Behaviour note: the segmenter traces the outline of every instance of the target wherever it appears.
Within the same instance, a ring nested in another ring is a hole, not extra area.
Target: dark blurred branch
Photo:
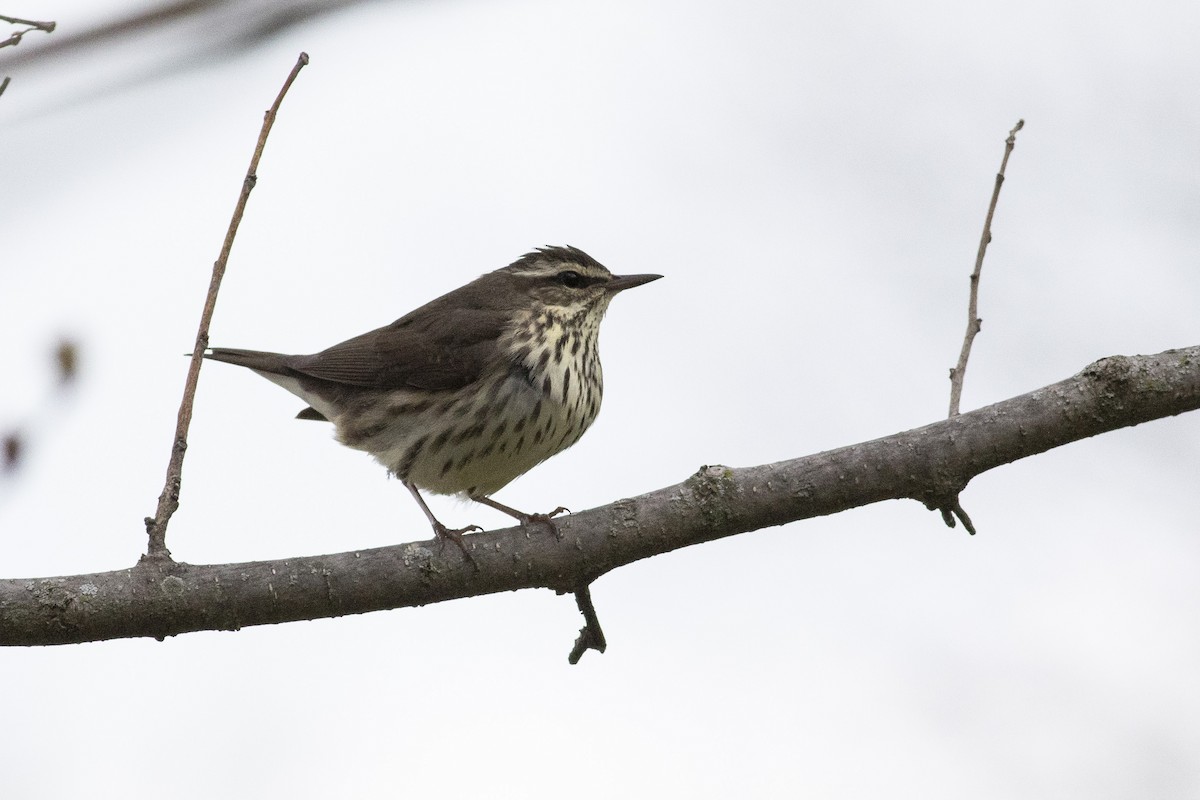
[[[79,32],[59,36],[35,50],[20,50],[2,61],[9,67],[51,61],[60,56],[72,55],[93,47],[137,46],[147,38],[174,28],[188,28],[189,24],[197,30],[203,30],[203,36],[186,36],[179,48],[244,48],[263,41],[304,21],[357,4],[361,0],[178,0],[163,3],[119,16]]]
[[[25,440],[21,433],[15,430],[5,433],[0,439],[0,472],[13,472],[18,466],[22,458],[25,447]]]
[[[14,57],[8,63],[19,63],[47,59],[60,54],[73,52],[91,45],[101,44],[123,36],[161,28],[175,21],[196,15],[212,7],[226,4],[230,0],[182,0],[181,2],[169,3],[116,18],[79,33],[58,37],[53,43],[20,57]]]

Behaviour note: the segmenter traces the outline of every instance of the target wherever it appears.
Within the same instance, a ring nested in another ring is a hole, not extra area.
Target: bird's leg
[[[432,527],[436,538],[440,540],[443,550],[446,540],[454,541],[468,561],[478,570],[478,565],[470,552],[466,548],[462,538],[463,534],[484,529],[476,525],[469,525],[460,529],[449,529],[436,518],[420,494],[415,485],[407,481],[403,481],[404,486],[408,489],[416,500],[426,516]]]
[[[520,521],[523,525],[528,526],[534,523],[539,523],[547,526],[557,539],[561,540],[563,536],[552,518],[563,513],[570,513],[568,508],[560,506],[548,513],[539,513],[529,514],[500,503],[489,497],[483,496],[471,496],[472,500],[491,507]]]

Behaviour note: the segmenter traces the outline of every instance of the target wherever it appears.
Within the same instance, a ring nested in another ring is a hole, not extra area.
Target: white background
[[[0,107],[0,431],[24,425],[31,449],[20,473],[0,481],[0,576],[33,578],[129,567],[144,548],[143,518],[155,510],[202,297],[265,110],[301,49],[313,56],[287,99],[264,158],[212,326],[212,344],[308,353],[378,325],[539,245],[573,243],[618,272],[662,272],[666,279],[619,297],[604,324],[605,410],[582,443],[503,490],[498,499],[524,509],[587,508],[681,481],[703,464],[756,465],[915,428],[946,415],[948,380],[966,322],[967,279],[1007,130],[1025,117],[999,207],[980,297],[984,323],[967,376],[964,411],[1066,378],[1104,355],[1156,352],[1200,342],[1200,68],[1196,3],[577,2],[431,0],[366,4],[308,22],[247,50],[220,44],[244,21],[222,18],[16,70]],[[534,590],[372,615],[172,638],[0,651],[0,761],[5,797],[597,797],[1182,798],[1200,795],[1199,417],[1185,415],[1081,443],[980,476],[961,497],[981,531],[973,539],[914,502],[894,502],[692,548],[620,569],[592,587],[610,649],[566,665],[580,621],[571,598]],[[418,507],[368,456],[336,446],[327,426],[291,420],[301,403],[252,373],[215,363],[203,369],[179,510],[167,542],[179,561],[218,563],[352,550],[429,537]],[[64,37],[123,7],[35,1],[5,13],[57,20]],[[51,349],[64,333],[80,340],[83,373],[72,397],[52,399]],[[433,507],[449,523],[507,524],[487,510],[440,498]]]

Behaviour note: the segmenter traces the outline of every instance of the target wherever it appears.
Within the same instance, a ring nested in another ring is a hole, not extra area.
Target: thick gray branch
[[[1067,380],[1009,400],[918,429],[798,459],[750,468],[705,467],[682,483],[558,520],[563,539],[515,528],[464,537],[480,567],[477,572],[454,547],[441,551],[434,542],[419,542],[356,552],[264,562],[201,566],[148,558],[129,570],[78,576],[0,581],[0,645],[46,645],[142,636],[164,637],[189,631],[223,629],[367,612],[516,589],[546,587],[567,593],[622,565],[693,544],[890,499],[914,498],[936,509],[982,472],[1079,439],[1200,408],[1200,346],[1148,356],[1105,358]]]

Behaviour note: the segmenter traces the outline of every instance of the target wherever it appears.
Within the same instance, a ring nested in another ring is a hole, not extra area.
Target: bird
[[[461,537],[481,527],[448,528],[435,517],[420,492],[461,496],[512,516],[523,525],[544,522],[557,534],[553,517],[567,510],[561,506],[548,513],[527,514],[494,500],[490,496],[543,461],[574,445],[598,417],[603,393],[603,377],[598,346],[599,327],[612,298],[620,292],[660,279],[658,274],[615,275],[584,251],[572,246],[546,246],[435,299],[391,323],[308,356],[232,348],[210,347],[205,358],[246,367],[307,402],[297,419],[331,421],[340,444],[370,454],[410,491],[441,542],[452,541],[474,562]]]

